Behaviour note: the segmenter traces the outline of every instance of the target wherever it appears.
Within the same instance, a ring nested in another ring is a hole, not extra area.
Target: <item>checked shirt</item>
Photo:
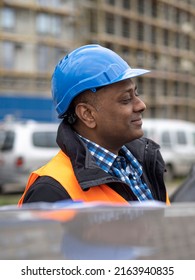
[[[145,182],[143,182],[141,177],[143,172],[142,171],[142,167],[137,160],[132,154],[126,147],[127,146],[122,146],[120,151],[120,155],[116,155],[106,149],[91,141],[79,135],[87,147],[94,158],[98,166],[111,175],[116,177],[127,184],[128,184],[131,189],[136,196],[139,201],[149,200],[153,200],[153,198],[150,190],[147,186]]]

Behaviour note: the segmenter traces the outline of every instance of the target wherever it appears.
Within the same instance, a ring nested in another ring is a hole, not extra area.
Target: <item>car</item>
[[[181,203],[191,202],[189,203],[195,202],[195,165],[193,165],[188,175],[184,180],[175,190],[170,196],[170,199],[171,203],[183,202]]]
[[[156,142],[161,146],[161,152],[163,157],[166,164],[167,174],[165,177],[168,181],[174,178],[174,177],[187,176],[193,164],[195,164],[195,123],[182,120],[166,119],[147,119],[147,118],[143,120],[143,126],[144,136],[150,138]]]
[[[35,121],[27,120],[28,121],[8,122],[1,122],[0,125],[0,188],[1,192],[5,192],[11,189],[13,191],[23,191],[29,176],[32,171],[37,169],[43,165],[53,157],[59,150],[59,148],[56,142],[56,137],[58,125],[57,123],[40,123]]]

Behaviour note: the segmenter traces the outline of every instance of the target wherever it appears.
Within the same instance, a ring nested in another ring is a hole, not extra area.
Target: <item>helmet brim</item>
[[[138,76],[140,76],[147,73],[151,72],[150,70],[142,69],[135,69],[129,68],[118,77],[117,78],[115,81],[112,81],[114,82],[112,83],[117,82],[130,78],[134,78]]]

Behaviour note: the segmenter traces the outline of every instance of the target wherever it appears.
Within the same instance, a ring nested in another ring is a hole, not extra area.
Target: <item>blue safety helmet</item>
[[[57,65],[52,76],[51,86],[52,88],[52,94],[56,110],[59,118],[63,118],[65,115],[73,99],[78,95],[86,90],[91,89],[94,93],[100,87],[112,84],[126,79],[135,77],[150,72],[149,70],[141,69],[133,69],[117,54],[111,50],[96,44],[92,44],[90,45],[86,45],[76,49],[62,59]]]

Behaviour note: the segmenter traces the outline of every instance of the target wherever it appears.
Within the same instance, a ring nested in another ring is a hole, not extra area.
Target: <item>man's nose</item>
[[[138,97],[137,96],[135,102],[134,106],[134,110],[137,111],[144,111],[146,108],[146,104]]]

